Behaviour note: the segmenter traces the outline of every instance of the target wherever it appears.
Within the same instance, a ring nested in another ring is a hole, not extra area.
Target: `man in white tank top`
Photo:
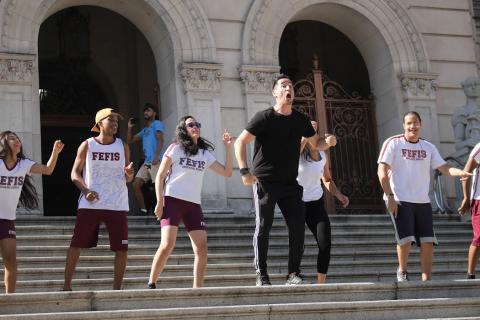
[[[73,236],[67,255],[65,274],[64,291],[72,291],[71,282],[82,248],[91,248],[97,245],[99,224],[104,223],[109,233],[110,247],[115,253],[113,290],[119,290],[121,286],[126,267],[128,244],[128,233],[127,214],[129,210],[128,199],[128,193],[126,183],[132,181],[134,174],[133,165],[130,161],[130,153],[128,145],[115,136],[117,132],[119,118],[123,119],[121,115],[115,112],[110,108],[106,108],[97,112],[93,132],[100,132],[97,137],[87,139],[80,146],[72,169],[71,176],[72,181],[81,191],[78,207],[77,218]]]

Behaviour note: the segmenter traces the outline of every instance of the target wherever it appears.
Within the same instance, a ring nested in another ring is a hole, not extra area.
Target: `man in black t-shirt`
[[[325,141],[318,139],[308,117],[292,108],[294,97],[294,91],[292,81],[286,76],[279,76],[274,83],[272,93],[276,100],[275,106],[259,112],[254,116],[235,142],[235,153],[244,185],[253,185],[256,211],[256,227],[254,237],[255,266],[257,274],[256,286],[271,285],[267,271],[267,258],[269,239],[269,234],[273,221],[275,207],[277,203],[287,223],[289,235],[289,249],[287,285],[301,284],[300,265],[303,253],[305,224],[305,211],[302,199],[302,188],[297,182],[298,167],[300,151],[309,138],[314,145],[323,150],[336,144],[336,139],[332,136]],[[253,173],[248,170],[246,157],[246,145],[254,140]]]

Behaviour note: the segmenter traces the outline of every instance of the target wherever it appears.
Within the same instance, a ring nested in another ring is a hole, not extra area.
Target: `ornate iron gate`
[[[338,202],[333,205],[333,200],[327,201],[329,209],[341,214],[364,214],[383,213],[384,207],[381,198],[381,191],[377,176],[377,166],[376,162],[378,153],[374,103],[373,98],[364,98],[354,93],[350,94],[339,84],[324,77],[323,81],[320,69],[315,71],[306,78],[295,83],[295,98],[294,107],[307,114],[313,119],[319,120],[319,128],[323,126],[325,131],[333,134],[337,137],[338,145],[330,150],[330,166],[333,178],[337,186],[350,200],[350,206],[345,209],[340,206]],[[318,86],[323,82],[322,88]]]

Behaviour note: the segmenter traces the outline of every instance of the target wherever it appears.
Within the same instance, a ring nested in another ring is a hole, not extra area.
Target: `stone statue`
[[[455,152],[450,155],[446,159],[451,166],[463,169],[470,153],[473,148],[480,140],[480,77],[470,77],[461,83],[466,97],[466,103],[455,110],[452,116],[452,123],[455,141]],[[455,179],[455,185],[456,199],[453,204],[453,207],[449,206],[446,195],[445,184],[440,175],[436,172],[434,178],[434,194],[436,207],[435,211],[453,213],[459,205],[463,196],[462,187],[459,179]]]
[[[457,166],[463,168],[468,158],[469,153],[480,140],[480,77],[470,77],[461,83],[466,96],[466,104],[456,109],[452,116],[452,124],[454,132],[455,142],[455,147],[456,151],[449,157],[452,158],[457,162]]]

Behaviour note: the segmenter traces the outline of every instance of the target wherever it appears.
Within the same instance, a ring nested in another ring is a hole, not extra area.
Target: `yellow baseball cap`
[[[91,131],[96,132],[100,132],[100,131],[97,125],[98,125],[99,122],[111,115],[116,115],[122,120],[124,119],[122,115],[114,111],[114,109],[110,108],[105,108],[100,110],[96,113],[95,120],[95,124],[92,128]]]

